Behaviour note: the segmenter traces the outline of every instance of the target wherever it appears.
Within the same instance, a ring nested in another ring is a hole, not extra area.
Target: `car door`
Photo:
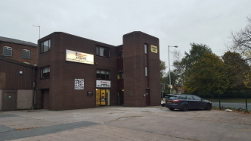
[[[189,108],[194,109],[192,108],[196,108],[195,107],[196,102],[195,101],[191,95],[187,95],[187,103],[189,104]]]
[[[197,109],[204,108],[203,106],[203,102],[200,97],[196,96],[193,96],[194,102],[195,106],[194,104],[195,107],[193,107]]]

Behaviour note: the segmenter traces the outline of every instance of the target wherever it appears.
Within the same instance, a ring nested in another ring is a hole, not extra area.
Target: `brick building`
[[[6,58],[14,60],[28,64],[35,65],[37,61],[37,45],[33,43],[19,40],[15,39],[8,38],[0,36],[0,56],[2,56]]]
[[[110,45],[61,32],[55,32],[43,38],[38,41],[39,49],[38,59],[36,103],[36,108],[43,108],[53,110],[61,110],[87,108],[109,105],[119,105],[139,107],[160,105],[160,70],[159,47],[159,39],[144,33],[137,31],[123,35],[123,45],[117,46]]]
[[[32,66],[34,65],[29,65],[18,61],[6,58],[7,57],[0,56],[0,111],[3,110],[7,111],[11,110],[24,109],[29,109],[32,107],[33,103],[34,88],[35,80],[35,67]]]
[[[35,93],[34,89],[35,83],[35,76],[36,71],[34,65],[37,64],[37,45],[33,43],[4,37],[0,36],[0,110],[9,110],[26,109],[30,109],[33,105],[33,101],[34,101],[33,97]]]

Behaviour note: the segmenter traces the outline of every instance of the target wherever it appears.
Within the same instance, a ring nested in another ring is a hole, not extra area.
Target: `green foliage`
[[[185,56],[183,57],[181,61],[175,60],[177,61],[174,61],[173,65],[175,69],[173,71],[177,78],[175,82],[176,85],[179,86],[183,86],[185,75],[194,64],[203,56],[204,56],[205,53],[212,54],[212,52],[210,48],[206,45],[202,44],[191,43],[191,51],[190,49],[189,53],[185,52]]]
[[[227,90],[229,83],[226,72],[226,66],[219,57],[218,57],[214,54],[204,54],[204,56],[203,56],[191,66],[190,70],[185,72],[186,78],[185,76],[185,81],[184,86],[185,90],[189,92],[193,92],[198,91],[203,93],[206,94],[220,93],[221,94]]]
[[[213,54],[212,53],[211,47],[210,49],[207,45],[201,44],[192,43],[190,44],[191,46],[191,51],[190,49],[189,53],[185,52],[185,57],[182,59],[181,64],[182,65],[183,65],[186,70],[190,69],[194,63],[195,64],[202,56],[204,56],[205,53],[209,54]]]
[[[244,88],[244,80],[248,80],[248,75],[250,72],[250,68],[246,61],[243,59],[239,53],[228,51],[227,53],[226,51],[222,58],[223,59],[225,64],[226,64],[227,69],[227,73],[229,80],[230,83],[229,88],[233,88],[238,89]]]

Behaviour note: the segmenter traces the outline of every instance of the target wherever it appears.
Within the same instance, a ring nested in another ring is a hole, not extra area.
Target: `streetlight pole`
[[[168,44],[168,60],[169,74],[169,83],[170,93],[171,95],[171,88],[172,90],[171,85],[171,79],[170,70],[171,72],[170,68],[171,68],[170,64],[170,60],[169,47],[173,47],[178,48],[178,46],[169,46]]]
[[[39,29],[39,40],[40,38],[40,26],[33,25],[34,27],[38,27]]]

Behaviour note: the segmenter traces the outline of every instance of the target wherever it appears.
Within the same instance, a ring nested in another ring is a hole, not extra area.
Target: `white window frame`
[[[4,46],[3,49],[3,56],[5,56],[12,57],[13,53],[12,52],[12,47],[6,46]],[[11,50],[11,55],[5,55],[5,47],[7,50]]]

